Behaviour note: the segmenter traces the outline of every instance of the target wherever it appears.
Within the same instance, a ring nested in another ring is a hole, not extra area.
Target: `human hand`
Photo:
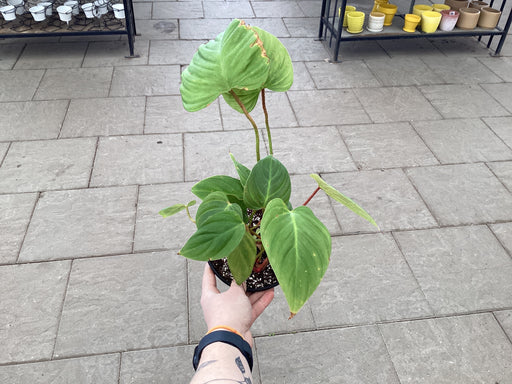
[[[203,276],[201,302],[204,316],[208,329],[211,329],[218,326],[227,326],[233,328],[241,333],[244,338],[252,347],[253,343],[252,335],[250,329],[252,325],[270,303],[274,296],[274,292],[273,288],[269,290],[247,294],[242,286],[237,285],[234,279],[228,291],[222,293],[217,289],[215,275],[207,263],[206,263]]]

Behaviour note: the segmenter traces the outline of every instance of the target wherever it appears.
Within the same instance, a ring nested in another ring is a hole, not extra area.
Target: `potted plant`
[[[316,174],[311,175],[318,185],[302,206],[293,208],[289,200],[291,193],[291,181],[286,167],[273,156],[272,140],[265,100],[265,89],[282,92],[287,91],[293,83],[293,71],[291,59],[286,49],[275,36],[259,28],[247,25],[236,18],[217,38],[199,47],[190,64],[183,72],[180,91],[185,109],[194,112],[206,107],[222,95],[228,105],[246,116],[254,129],[256,162],[252,169],[240,163],[230,155],[239,178],[222,175],[213,176],[200,181],[192,187],[192,191],[201,201],[194,218],[189,209],[196,201],[174,205],[159,212],[165,218],[184,210],[198,228],[178,253],[189,259],[227,264],[231,274],[239,285],[253,274],[269,269],[274,273],[286,297],[290,310],[290,317],[294,316],[317,288],[328,266],[331,250],[331,239],[328,230],[307,205],[313,196],[321,189],[334,199],[375,225],[374,221],[362,208],[329,185]],[[270,155],[260,159],[260,131],[250,114],[261,97]]]

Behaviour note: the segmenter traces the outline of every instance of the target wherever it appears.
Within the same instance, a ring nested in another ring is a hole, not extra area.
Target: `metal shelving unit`
[[[94,18],[86,18],[81,8],[79,15],[74,15],[72,19],[68,24],[60,19],[56,9],[58,5],[62,5],[63,1],[56,0],[53,4],[52,16],[47,16],[44,21],[36,22],[28,10],[31,1],[26,2],[24,13],[16,15],[16,19],[11,21],[6,21],[0,15],[0,39],[7,38],[39,37],[60,36],[103,35],[127,35],[128,39],[130,55],[126,57],[138,57],[134,53],[134,42],[136,31],[132,0],[123,0],[125,19],[116,19],[113,14],[112,10],[100,17]],[[79,1],[79,6],[87,1]],[[0,4],[4,5],[4,1],[0,0]]]
[[[346,31],[343,27],[343,18],[338,16],[338,10],[341,9],[340,14],[344,16],[347,0],[322,0],[322,5],[319,32],[318,37],[331,49],[333,61],[338,62],[340,51],[340,44],[344,41],[369,40],[379,40],[400,39],[423,38],[450,37],[459,36],[479,36],[479,40],[484,36],[488,36],[487,49],[491,44],[495,35],[500,37],[497,47],[495,51],[495,55],[499,55],[510,27],[512,20],[512,11],[507,15],[504,14],[505,5],[507,0],[502,0],[499,8],[494,7],[501,10],[502,14],[502,19],[506,16],[506,22],[503,28],[499,26],[493,29],[476,28],[472,30],[464,30],[456,28],[452,31],[446,32],[439,30],[433,33],[424,33],[418,30],[413,33],[409,33],[402,30],[404,14],[399,14],[395,15],[392,26],[385,27],[382,32],[374,33],[370,32],[365,29],[360,34],[352,34]],[[411,14],[416,0],[411,0],[409,12]],[[492,8],[495,0],[492,0],[489,4]]]

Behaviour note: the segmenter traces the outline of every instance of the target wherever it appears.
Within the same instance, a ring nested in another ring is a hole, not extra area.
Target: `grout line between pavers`
[[[67,115],[68,115],[71,102],[71,99],[69,99],[67,104],[65,110],[62,120],[60,123],[60,127],[56,139],[62,139],[62,137],[61,137],[64,126],[64,124],[66,120]],[[52,140],[54,139],[50,139],[48,140]],[[69,138],[64,138],[67,139]],[[26,140],[21,140],[24,141]],[[36,141],[35,139],[34,141]]]
[[[409,125],[414,132],[419,138],[437,161],[438,161],[438,165],[444,165],[442,161],[439,159],[437,155],[430,146],[425,140],[423,136],[419,133],[415,126],[413,121],[411,121],[410,120]]]
[[[118,378],[117,383],[120,384],[121,384],[121,380],[122,364],[122,352],[120,352],[119,355],[119,361],[118,366],[119,366],[117,374],[118,374]]]
[[[386,351],[386,353],[392,366],[395,377],[396,378],[398,383],[401,383],[400,377],[399,377],[395,364],[393,360],[387,344],[381,329],[380,325],[376,325],[376,327],[381,338],[381,339]]]
[[[140,185],[137,185],[136,195],[134,207],[134,212],[133,231],[131,245],[131,254],[135,254],[135,239],[137,227],[137,222],[138,210],[140,195]]]
[[[36,208],[39,203],[39,200],[41,196],[41,192],[37,192],[36,198],[26,225],[23,237],[20,243],[20,244],[14,264],[22,264],[20,263],[19,262],[19,258],[21,254],[27,234],[35,212]]]
[[[507,108],[497,99],[489,92],[482,86],[482,83],[479,83],[475,85],[477,86],[484,92],[493,100],[496,101],[497,104],[503,108],[503,110],[507,112],[507,115],[510,115],[512,112]],[[478,117],[482,118],[489,117],[487,118],[494,117],[502,117],[503,115],[502,116],[498,116],[494,115],[495,116],[480,116]],[[491,84],[497,84],[501,85],[508,84],[512,84],[510,83],[488,83]]]
[[[12,145],[12,142],[8,142],[7,150],[6,150],[4,155],[1,159],[0,157],[0,168],[2,167],[3,163],[5,160],[7,156]]]
[[[70,281],[74,260],[71,260],[70,264],[67,278],[61,305],[58,318],[55,336],[55,339],[52,350],[51,359],[49,360],[53,360],[55,357],[55,352],[60,329],[61,321],[62,319],[64,306]]]
[[[147,96],[143,96],[144,98],[144,111],[142,135],[146,135],[146,131],[147,115],[148,100],[149,96],[145,95]],[[149,58],[149,55],[148,56]]]
[[[493,310],[492,314],[494,318],[503,332],[507,340],[512,344],[512,339],[508,334],[504,328],[502,324],[496,316],[495,312]]]
[[[506,253],[508,254],[511,259],[512,259],[512,251],[509,252],[509,251],[505,245],[500,239],[490,226],[488,223],[487,225],[486,225],[489,230],[496,239],[500,245],[501,245],[505,252]]]
[[[91,188],[91,184],[94,168],[96,161],[99,145],[99,143],[100,137],[97,137],[96,140],[96,144],[94,153],[91,166],[90,171],[88,182],[86,187],[82,189],[87,189]]]
[[[497,134],[490,124],[488,124],[485,120],[485,118],[479,117],[479,119],[500,141],[501,142],[508,148],[512,151],[512,146],[510,146],[503,140],[499,134]]]
[[[493,170],[488,164],[492,162],[484,162],[484,164],[489,170],[492,174],[503,186],[506,190],[512,193],[512,189],[511,191],[507,186],[501,179]],[[503,162],[505,162],[504,160]]]

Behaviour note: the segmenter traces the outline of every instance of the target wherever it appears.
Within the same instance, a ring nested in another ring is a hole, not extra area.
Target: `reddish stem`
[[[269,262],[268,258],[266,258],[263,260],[260,259],[262,258],[258,258],[255,263],[253,268],[253,272],[256,273],[263,271],[268,264]]]
[[[317,187],[315,191],[312,194],[303,204],[303,206],[306,206],[310,201],[316,194],[320,189],[320,187]]]

